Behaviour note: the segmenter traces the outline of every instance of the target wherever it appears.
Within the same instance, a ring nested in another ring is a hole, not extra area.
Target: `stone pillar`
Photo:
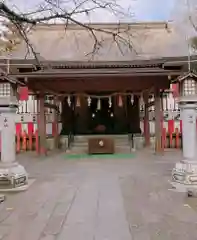
[[[38,97],[38,122],[37,120],[38,128],[39,144],[39,153],[42,154],[46,155],[47,154],[47,150],[46,133],[46,125],[45,110],[44,103],[45,101],[44,96],[43,94],[39,94]]]
[[[1,150],[0,173],[0,191],[19,191],[26,190],[28,186],[28,176],[23,166],[19,165],[16,161],[16,154],[15,131],[15,127],[16,111],[18,106],[18,102],[15,96],[11,96],[13,97],[0,97],[0,111],[1,117],[0,115],[1,123]]]
[[[197,97],[197,96],[191,96],[187,97],[182,97],[179,102],[180,106],[182,123],[182,130],[183,160],[180,162],[178,162],[172,172],[172,184],[177,190],[184,191],[192,191],[195,189],[197,192],[197,138],[196,119]]]
[[[185,192],[189,192],[192,194],[197,192],[197,139],[196,118],[197,100],[196,81],[197,77],[191,73],[186,76],[180,79],[180,94],[181,96],[179,100],[179,104],[181,112],[182,126],[182,136],[183,154],[181,162],[176,163],[175,167],[172,172],[172,186],[176,188],[178,191]]]
[[[161,106],[160,91],[161,90],[157,89],[155,91],[155,153],[161,153],[163,151],[162,148],[161,140],[162,134],[161,121],[162,123],[161,114],[162,114],[161,111]]]
[[[145,147],[149,147],[150,145],[150,132],[149,117],[149,105],[148,107],[149,101],[149,96],[148,92],[145,92],[143,96],[144,100],[144,133]]]

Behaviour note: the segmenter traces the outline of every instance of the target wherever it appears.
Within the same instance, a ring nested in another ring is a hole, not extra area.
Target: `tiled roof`
[[[65,32],[65,25],[39,25],[34,29],[28,33],[28,37],[35,51],[42,60],[59,61],[57,60],[68,61],[128,61],[142,59],[147,59],[167,57],[187,56],[188,52],[188,45],[185,40],[175,29],[172,24],[160,23],[150,23],[128,24],[126,23],[121,25],[111,24],[93,24],[94,28],[104,28],[110,31],[116,31],[117,28],[122,31],[121,36],[125,39],[131,41],[135,51],[130,51],[127,44],[125,44],[119,41],[119,45],[113,41],[112,36],[101,32],[95,32],[98,39],[102,40],[102,45],[98,51],[94,55],[90,54],[93,49],[94,40],[89,32],[83,28],[71,24]],[[15,58],[22,59],[26,57],[30,59],[34,58],[33,53],[27,54],[27,48],[26,43],[22,42],[15,50],[11,52],[11,56]]]

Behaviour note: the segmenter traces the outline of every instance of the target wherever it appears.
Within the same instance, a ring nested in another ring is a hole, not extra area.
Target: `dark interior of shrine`
[[[120,107],[117,101],[117,97],[112,97],[90,98],[92,102],[88,104],[87,98],[80,98],[80,105],[77,104],[77,98],[78,97],[74,96],[70,98],[69,102],[67,96],[64,100],[62,106],[62,135],[67,135],[71,133],[75,135],[93,135],[97,134],[100,135],[105,134],[105,135],[136,133],[141,133],[140,125],[139,110],[139,97],[134,95],[133,104],[130,96],[124,96],[123,103]]]
[[[114,131],[114,112],[112,104],[111,103],[111,107],[109,104],[109,100],[107,98],[103,98],[98,100],[96,99],[92,99],[92,102],[89,110],[90,110],[89,126],[88,127],[91,133],[94,134],[112,134]]]

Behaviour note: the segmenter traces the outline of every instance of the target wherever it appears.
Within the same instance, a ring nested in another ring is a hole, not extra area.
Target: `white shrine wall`
[[[28,131],[28,124],[33,122],[35,131],[37,128],[37,101],[33,95],[30,95],[28,100],[26,101],[19,101],[19,105],[17,113],[16,122],[17,123],[21,123],[22,127],[22,130]],[[174,125],[180,129],[180,118],[178,104],[171,91],[167,92],[166,92],[162,99],[162,103],[164,119],[164,126],[167,130],[168,120],[174,119]],[[54,111],[50,109],[46,109],[46,128],[47,134],[52,134],[53,112]],[[149,108],[149,110],[150,130],[153,135],[154,133],[154,116],[155,110],[154,106],[153,106]],[[10,94],[10,85],[8,84],[1,84],[0,87],[0,96],[6,96]],[[144,112],[143,110],[143,106],[140,106],[141,122],[141,128],[143,132],[143,116]],[[52,100],[49,95],[46,99],[49,103],[53,103],[53,100]],[[151,97],[153,98],[150,97],[149,101],[154,101],[154,96]],[[59,122],[59,131],[61,131],[61,122]],[[60,109],[61,111],[61,107],[60,105]]]

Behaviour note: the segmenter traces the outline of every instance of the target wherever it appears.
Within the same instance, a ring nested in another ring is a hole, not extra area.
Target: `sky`
[[[119,0],[119,4],[126,10],[130,5],[132,10],[131,10],[134,14],[133,20],[138,21],[164,21],[171,20],[171,13],[174,7],[175,1],[176,0],[123,0]],[[11,2],[15,4],[16,4],[19,9],[30,9],[37,4],[35,3],[41,2],[41,0],[5,0],[5,2]],[[98,13],[94,13],[93,20],[94,21],[105,21],[109,22],[114,20],[114,18],[109,14],[104,14],[104,15],[97,12]]]
[[[173,0],[164,0],[166,1],[160,0],[136,0],[134,4],[134,12],[136,20],[143,21],[162,21],[162,20],[166,21],[171,20],[172,17],[171,14],[174,8],[175,1]]]

